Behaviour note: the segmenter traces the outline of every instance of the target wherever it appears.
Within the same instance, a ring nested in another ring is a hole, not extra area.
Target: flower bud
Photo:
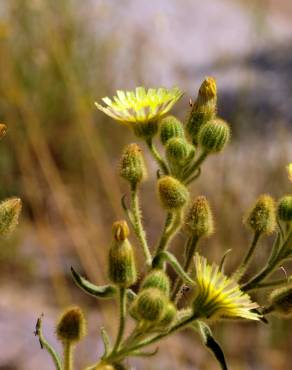
[[[117,363],[110,363],[103,361],[97,365],[97,366],[93,368],[92,367],[85,369],[88,370],[124,370],[126,369],[123,364]]]
[[[136,304],[136,309],[139,316],[142,320],[150,321],[152,322],[159,321],[164,315],[165,310],[167,306],[167,299],[165,295],[159,289],[153,288],[149,288],[141,291],[137,297],[137,301],[133,303]]]
[[[230,135],[231,135],[229,126],[226,122],[221,119],[215,119],[210,121],[203,126],[200,130],[198,136],[198,141],[200,145],[206,152],[211,153],[216,153],[222,151],[230,139]]]
[[[170,302],[166,305],[165,312],[160,322],[159,321],[159,326],[163,328],[168,328],[174,321],[177,315],[177,310],[175,306],[175,305]]]
[[[68,309],[64,312],[59,321],[57,325],[56,332],[58,339],[63,342],[77,342],[85,336],[86,332],[86,322],[83,314],[80,308],[76,306]]]
[[[214,232],[213,216],[208,202],[205,196],[199,196],[195,198],[195,199],[186,214],[185,218],[184,229],[188,235],[197,237],[197,238],[210,236]]]
[[[0,138],[1,138],[6,135],[7,129],[6,125],[4,124],[0,124]]]
[[[153,137],[157,134],[158,130],[158,123],[156,120],[152,120],[152,121],[139,122],[133,123],[132,127],[133,127],[134,134],[138,137],[144,139],[148,139]]]
[[[172,138],[170,139],[169,139],[166,145],[166,156],[169,162],[175,164],[180,165],[184,165],[190,157],[194,155],[194,147],[190,144],[183,138]]]
[[[168,211],[172,211],[181,209],[188,201],[189,195],[187,188],[178,180],[173,177],[169,176],[163,176],[158,181],[158,191],[159,197],[163,207]]]
[[[124,150],[121,158],[120,167],[120,176],[130,183],[130,184],[135,185],[139,183],[145,179],[147,175],[143,156],[141,148],[137,144],[133,143],[126,146]]]
[[[165,272],[163,270],[159,269],[154,269],[146,276],[143,282],[141,287],[142,289],[153,288],[159,289],[162,292],[168,297],[170,292],[170,282],[169,278]]]
[[[111,245],[109,253],[109,277],[112,282],[118,286],[126,288],[134,284],[137,278],[135,259],[133,250],[132,246],[127,238],[129,234],[129,230],[126,221],[119,221],[114,223],[113,227],[113,231],[114,239]]]
[[[277,213],[278,215],[279,220],[285,222],[291,222],[292,220],[292,197],[291,195],[287,195],[283,197],[282,197],[278,203]]]
[[[201,128],[208,122],[214,118],[216,114],[217,96],[217,90],[216,83],[215,79],[211,77],[207,77],[203,82],[199,90],[197,99],[193,105],[190,114],[186,127],[187,132],[192,139],[195,145],[198,143],[198,135]]]
[[[247,217],[245,223],[255,232],[266,234],[270,234],[274,231],[276,224],[276,218],[275,203],[272,197],[264,194],[259,197]]]
[[[0,204],[0,236],[7,236],[11,234],[14,230],[17,225],[22,206],[21,201],[19,198],[12,198],[5,200],[1,203]]]
[[[184,132],[182,124],[176,117],[172,116],[167,116],[160,121],[160,139],[163,145],[167,145],[165,144],[172,138],[176,138],[174,137],[180,138],[184,138]]]
[[[287,286],[289,287],[285,287],[274,290],[271,294],[270,299],[271,303],[271,307],[270,311],[273,311],[278,314],[285,317],[291,317],[292,315],[292,286]]]

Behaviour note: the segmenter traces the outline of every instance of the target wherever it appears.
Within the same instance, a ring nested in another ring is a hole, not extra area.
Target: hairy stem
[[[185,249],[186,253],[183,268],[186,273],[188,273],[190,269],[191,262],[197,246],[199,239],[198,237],[189,237],[186,243]],[[171,300],[176,302],[177,303],[180,297],[180,292],[182,288],[183,284],[183,282],[178,276],[174,285],[173,291],[171,296]]]
[[[167,165],[163,158],[161,156],[154,144],[152,138],[148,138],[146,141],[146,143],[153,157],[165,175],[167,175],[169,174],[169,170]]]
[[[189,184],[190,182],[190,178],[194,173],[200,166],[207,157],[209,152],[203,151],[195,162],[188,168],[186,170],[183,178],[185,183]]]
[[[126,307],[126,289],[122,287],[121,287],[119,291],[119,305],[120,307],[119,328],[116,340],[112,353],[114,353],[119,350],[120,345],[122,340],[125,328]]]
[[[67,341],[63,343],[64,357],[64,370],[73,370],[73,346],[72,342],[68,341]]]
[[[238,268],[233,275],[233,277],[236,281],[240,281],[243,276],[245,273],[248,267],[252,257],[255,251],[256,247],[261,235],[261,232],[255,232],[250,246],[245,256],[240,264]]]
[[[142,223],[141,212],[140,210],[138,194],[137,185],[133,185],[131,189],[131,205],[133,217],[134,225],[134,230],[143,250],[144,255],[146,260],[146,264],[149,268],[150,267],[152,262],[152,258],[148,245],[145,232]]]
[[[162,251],[166,250],[169,243],[174,236],[181,224],[181,212],[176,213],[172,213],[168,212],[166,216],[165,224],[163,230],[163,231],[158,244],[155,255],[157,256]]]

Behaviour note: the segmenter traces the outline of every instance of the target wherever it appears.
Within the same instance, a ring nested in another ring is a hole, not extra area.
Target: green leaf
[[[209,326],[203,322],[201,321],[197,321],[192,324],[193,329],[194,329],[199,332],[203,341],[203,342],[207,348],[211,351],[219,363],[222,370],[228,370],[224,354],[220,346],[216,340],[214,338],[211,330]]]
[[[180,277],[185,282],[192,285],[195,285],[195,283],[184,270],[174,255],[167,251],[161,251],[155,258],[153,262],[153,265],[157,265],[156,264],[160,265],[160,263],[164,261],[168,262]]]
[[[104,353],[102,357],[102,358],[106,358],[110,352],[111,348],[111,343],[110,338],[104,327],[101,327],[101,336],[104,346]]]
[[[74,281],[78,287],[82,289],[85,292],[92,296],[99,298],[107,299],[112,298],[117,294],[117,290],[115,286],[111,285],[98,286],[94,284],[93,284],[86,279],[81,276],[71,267],[71,271]]]

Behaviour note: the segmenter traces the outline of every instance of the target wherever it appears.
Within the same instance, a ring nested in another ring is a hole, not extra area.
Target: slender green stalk
[[[181,224],[181,213],[180,211],[177,213],[173,213],[169,212],[167,213],[164,228],[157,247],[155,255],[156,257],[161,251],[166,250],[169,243],[172,238],[174,237],[175,233],[180,226]]]
[[[203,151],[195,162],[188,168],[186,170],[184,174],[184,181],[185,183],[189,183],[189,179],[193,174],[200,166],[207,157],[209,152]]]
[[[169,174],[169,170],[167,165],[163,158],[161,156],[154,144],[152,138],[150,138],[146,140],[146,143],[153,157],[165,175]]]
[[[119,328],[116,340],[112,353],[114,353],[119,350],[120,345],[122,340],[125,328],[126,307],[126,289],[122,287],[121,286],[119,293],[119,298],[120,302],[119,303],[120,309],[119,324]]]
[[[245,273],[248,267],[252,257],[255,251],[256,247],[261,235],[261,232],[255,232],[250,246],[245,256],[237,269],[233,275],[233,277],[236,281],[240,281],[243,276]]]
[[[42,330],[42,317],[40,317],[37,321],[35,335],[39,336],[39,340],[41,347],[46,349],[50,355],[54,363],[56,370],[63,370],[62,363],[61,365],[61,360],[58,354],[54,349],[47,341],[43,335]]]
[[[108,359],[113,360],[118,360],[122,359],[127,356],[131,356],[131,353],[136,351],[144,347],[152,344],[168,336],[173,333],[178,331],[184,328],[192,322],[199,318],[196,315],[192,314],[191,316],[187,318],[183,321],[178,323],[172,327],[169,331],[162,333],[159,334],[149,338],[141,342],[136,343],[131,346],[122,349],[118,352],[108,357]]]
[[[191,263],[198,243],[199,239],[198,237],[191,237],[187,240],[185,248],[186,252],[185,259],[183,267],[184,271],[187,273],[189,272]],[[171,300],[176,302],[177,303],[180,297],[180,292],[183,285],[184,284],[182,280],[181,280],[178,276],[174,285],[173,291],[171,296]]]
[[[292,277],[287,277],[289,278],[275,280],[266,282],[267,283],[262,283],[258,284],[256,288],[259,289],[265,289],[269,288],[282,286],[282,285],[291,283],[292,281]]]
[[[273,273],[277,266],[284,260],[285,260],[290,253],[291,256],[292,236],[292,231],[287,237],[287,238],[283,243],[279,249],[279,251],[272,259],[270,256],[269,260],[266,265],[262,270],[246,283],[241,286],[242,291],[250,291],[256,289],[258,285],[272,273]]]
[[[64,370],[73,370],[73,346],[72,342],[68,341],[67,341],[63,343],[64,357]]]
[[[137,185],[133,185],[131,189],[131,205],[134,224],[134,230],[137,237],[141,245],[146,260],[146,264],[149,268],[150,267],[152,262],[152,258],[148,245],[145,232],[142,224],[141,211],[140,212],[138,193]]]

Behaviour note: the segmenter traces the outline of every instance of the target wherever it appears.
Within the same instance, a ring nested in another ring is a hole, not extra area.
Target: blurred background
[[[0,199],[16,195],[22,198],[24,207],[19,226],[12,238],[0,242],[0,370],[52,369],[51,360],[33,335],[36,318],[40,313],[45,312],[44,330],[49,340],[59,346],[54,337],[54,325],[60,309],[71,303],[80,304],[87,314],[90,322],[89,337],[81,344],[76,369],[94,361],[102,349],[99,333],[101,322],[114,335],[116,312],[111,302],[100,302],[86,296],[73,285],[69,273],[71,264],[93,282],[103,284],[106,280],[106,260],[112,221],[123,217],[119,199],[128,189],[119,179],[115,170],[122,147],[135,139],[130,132],[95,109],[94,101],[114,93],[116,89],[129,89],[139,85],[153,87],[178,85],[186,94],[173,110],[181,119],[185,119],[189,97],[195,98],[199,85],[207,74],[217,78],[219,97],[219,115],[231,123],[233,134],[232,142],[222,155],[208,159],[200,179],[192,188],[194,195],[205,194],[208,198],[214,211],[216,222],[216,234],[202,245],[202,253],[217,262],[225,249],[232,248],[227,268],[230,272],[246,248],[251,236],[242,225],[242,218],[246,210],[260,193],[270,193],[276,198],[291,191],[284,166],[292,159],[292,0],[158,0],[154,1],[116,0],[0,0],[0,121],[8,125],[8,133],[0,144]],[[291,368],[292,322],[272,319],[270,325],[247,323],[229,323],[214,326],[215,335],[223,346],[231,370],[282,370]],[[130,363],[139,370],[191,369],[195,370],[218,369],[211,354],[203,348],[195,333],[185,331],[164,342],[156,359],[134,360]],[[153,175],[143,186],[142,204],[149,241],[154,244],[164,218],[156,202]],[[269,238],[262,241],[257,258],[259,263],[264,261],[271,244]],[[184,237],[178,235],[174,247],[179,252]],[[147,155],[147,165],[155,175],[156,166]],[[265,292],[259,301],[265,300]]]

